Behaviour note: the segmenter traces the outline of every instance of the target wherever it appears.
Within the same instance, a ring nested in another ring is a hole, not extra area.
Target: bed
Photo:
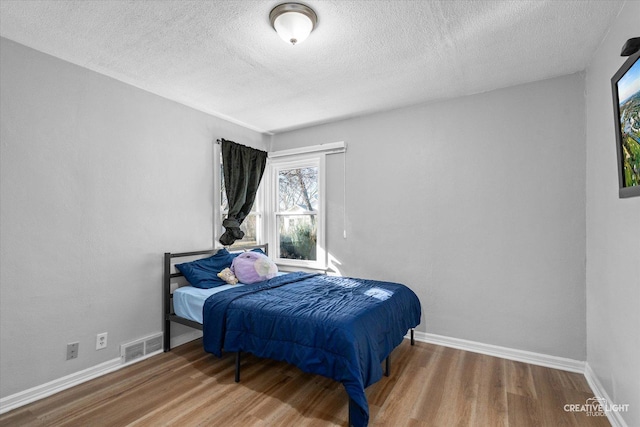
[[[367,426],[369,416],[365,388],[379,380],[383,376],[382,363],[385,362],[387,376],[389,371],[389,356],[393,349],[400,344],[410,329],[413,346],[413,328],[420,324],[421,308],[417,296],[407,287],[402,284],[301,272],[279,274],[271,279],[252,284],[223,285],[208,289],[199,289],[184,283],[176,283],[182,275],[173,266],[183,259],[216,255],[216,250],[164,254],[164,350],[170,351],[170,326],[175,322],[202,330],[204,350],[221,357],[222,352],[236,352],[236,383],[240,380],[240,352],[248,352],[260,357],[289,362],[306,372],[326,376],[342,383],[349,397],[349,426]],[[244,249],[267,251],[268,247],[263,245]]]

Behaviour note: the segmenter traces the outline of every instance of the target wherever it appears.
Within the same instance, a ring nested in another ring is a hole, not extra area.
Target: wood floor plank
[[[448,380],[450,370],[454,364],[456,357],[459,353],[453,349],[443,347],[431,357],[431,363],[420,369],[420,371],[414,373],[417,382],[423,385],[415,396],[417,396],[414,408],[412,409],[411,418],[418,420],[428,420],[436,424],[442,406],[446,403],[445,386]],[[412,399],[411,394],[405,397],[408,400]],[[393,402],[393,398],[389,401]]]
[[[463,376],[466,353],[451,349],[447,349],[441,356],[437,375],[431,377],[432,381],[430,385],[423,390],[420,402],[430,402],[420,410],[414,412],[414,418],[418,420],[429,419],[434,426],[444,426],[468,425],[474,416],[474,408],[464,404],[464,391],[469,389]],[[431,390],[436,387],[441,389],[436,400],[431,401]]]
[[[505,382],[505,360],[490,356],[482,355],[480,358],[479,368],[482,373],[478,378],[478,397],[476,405],[477,410],[475,419],[476,425],[499,426],[508,426],[507,398]]]
[[[521,396],[536,399],[536,392],[530,368],[528,364],[516,361],[506,360],[505,362],[506,376],[505,376],[507,392]]]
[[[533,397],[507,392],[508,413],[509,426],[543,426],[539,411],[540,409],[534,397]]]
[[[287,363],[262,359],[249,355],[243,357],[241,383],[234,383],[234,354],[218,358],[203,352],[201,340],[197,340],[141,362],[1,415],[0,426],[106,426],[110,427],[185,426],[263,427],[286,426],[314,427],[347,426],[348,398],[342,385],[330,379],[306,373]],[[593,394],[582,375],[419,342],[412,347],[406,339],[391,355],[391,374],[367,389],[371,426],[458,427],[495,426],[519,427],[560,426],[609,427],[606,417],[564,410],[566,404],[584,404]]]
[[[568,412],[564,410],[564,400],[562,395],[557,392],[562,389],[557,375],[554,375],[553,370],[538,366],[531,366],[537,397],[536,402],[539,408],[540,419],[543,425],[570,426],[578,427],[575,418]]]

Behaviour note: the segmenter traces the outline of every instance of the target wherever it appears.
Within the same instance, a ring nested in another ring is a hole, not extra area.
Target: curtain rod
[[[222,142],[228,142],[234,144],[235,144],[238,146],[245,147],[253,150],[260,151],[264,151],[247,145],[240,144],[236,142],[224,139],[225,138],[218,138],[220,139],[216,139],[215,144],[220,145],[221,145]]]

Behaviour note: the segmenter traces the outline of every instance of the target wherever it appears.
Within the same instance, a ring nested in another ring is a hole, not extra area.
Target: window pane
[[[316,257],[317,229],[317,220],[316,215],[278,215],[278,230],[279,252],[279,258],[293,259],[315,261]]]
[[[226,193],[225,183],[223,170],[222,165],[222,161],[220,164],[220,196],[221,208],[221,212],[227,212],[229,207],[228,201]]]
[[[319,194],[318,181],[318,167],[304,167],[306,168],[285,169],[278,172],[278,210],[281,212],[296,212],[313,211],[317,210]]]
[[[246,217],[240,227],[241,231],[245,233],[244,237],[240,240],[235,241],[235,242],[231,247],[245,246],[252,245],[258,245],[257,232],[258,227],[257,225],[258,219],[258,215],[252,212]],[[220,225],[223,222],[226,217],[226,213],[222,213],[220,217]],[[224,233],[224,227],[221,227],[221,230],[220,234]]]

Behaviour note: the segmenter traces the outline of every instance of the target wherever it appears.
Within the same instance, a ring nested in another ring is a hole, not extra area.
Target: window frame
[[[264,221],[267,239],[270,249],[270,257],[280,266],[326,270],[326,260],[325,229],[326,213],[325,153],[311,153],[309,154],[292,155],[283,157],[269,158],[265,175],[266,199]],[[316,260],[298,260],[280,257],[280,247],[278,237],[278,217],[284,215],[290,216],[293,214],[279,211],[279,171],[284,170],[317,166],[318,174],[318,205],[316,211],[303,212],[299,214],[315,214],[317,219],[316,252]]]

